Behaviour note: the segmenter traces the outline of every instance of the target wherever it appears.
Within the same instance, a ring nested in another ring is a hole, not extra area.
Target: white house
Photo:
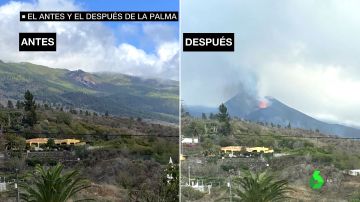
[[[349,175],[356,176],[360,176],[360,169],[356,169],[354,170],[349,170],[348,173]]]
[[[183,138],[182,140],[182,144],[198,144],[199,142],[199,138]]]
[[[6,182],[1,182],[0,185],[0,192],[4,192],[7,191]]]

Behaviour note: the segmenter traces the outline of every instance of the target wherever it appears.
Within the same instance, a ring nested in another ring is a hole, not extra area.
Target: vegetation
[[[179,170],[178,166],[173,164],[174,163],[169,163],[164,173],[165,173],[162,178],[163,183],[163,187],[160,194],[162,197],[164,202],[175,202],[179,200]]]
[[[49,138],[47,142],[46,146],[50,149],[56,148],[56,146],[55,142],[53,138]]]
[[[37,121],[36,106],[34,98],[32,94],[28,89],[25,93],[24,98],[25,98],[24,105],[25,115],[23,121],[26,125],[27,124],[32,127],[33,126],[35,125]]]
[[[238,187],[234,185],[234,189],[236,196],[233,198],[243,202],[252,202],[257,201],[255,202],[283,201],[290,198],[286,194],[292,190],[288,186],[288,182],[285,180],[275,180],[274,177],[266,173],[267,172],[261,173],[254,173],[250,172],[248,175],[237,179],[236,181],[240,186],[240,188],[236,188]]]
[[[227,111],[227,107],[222,103],[219,107],[219,113],[217,114],[217,118],[220,124],[221,124],[220,128],[220,132],[221,134],[226,136],[230,134],[231,130],[230,121],[230,117]]]
[[[63,169],[76,170],[91,182],[92,186],[79,192],[73,199],[92,198],[97,201],[118,199],[122,201],[172,201],[178,194],[178,187],[174,186],[178,180],[178,129],[174,126],[148,122],[140,118],[130,118],[110,116],[96,112],[96,117],[92,110],[75,108],[62,108],[61,105],[39,102],[32,96],[29,109],[35,109],[37,121],[31,126],[23,121],[27,113],[25,109],[25,100],[19,100],[16,108],[0,108],[0,123],[2,127],[3,140],[6,157],[5,161],[0,163],[0,174],[10,180],[14,180],[14,171],[18,168],[20,177],[29,172],[37,170],[39,165],[43,168],[55,166],[61,161]],[[25,139],[43,137],[49,138],[47,144],[40,145],[42,151],[35,151],[33,147],[26,145]],[[76,138],[87,144],[74,146],[68,145],[55,145],[54,139],[61,139],[63,138]],[[165,183],[164,178],[170,171],[174,177],[170,183]],[[167,168],[170,156],[174,159],[174,168],[169,170]],[[11,201],[11,197],[0,193],[0,201]],[[29,185],[35,181],[28,180]],[[14,193],[13,189],[8,193]]]
[[[197,179],[205,185],[213,184],[211,194],[196,191],[191,188],[182,189],[183,201],[217,201],[229,197],[229,189],[226,184],[230,175],[237,176],[241,173],[251,172],[256,173],[271,173],[272,182],[287,182],[286,187],[294,190],[283,195],[294,198],[285,201],[308,200],[338,200],[342,199],[355,200],[358,195],[358,187],[360,187],[360,178],[346,174],[348,170],[360,168],[360,142],[356,140],[340,139],[336,137],[309,130],[298,129],[293,127],[282,127],[275,124],[262,122],[253,122],[233,118],[229,120],[231,130],[228,136],[224,136],[221,130],[222,124],[219,118],[213,119],[194,118],[190,116],[182,116],[182,132],[185,137],[191,137],[195,135],[200,137],[200,144],[192,145],[183,145],[183,154],[188,158],[183,161],[181,170],[183,178],[181,182],[182,186],[188,182],[188,167],[191,167],[191,179]],[[268,147],[274,150],[275,154],[253,154],[247,157],[242,156],[246,151],[238,152],[235,158],[231,158],[220,151],[221,147],[234,145],[251,147],[256,146]],[[320,193],[309,188],[308,181],[314,169],[319,169],[327,181]],[[249,186],[245,185],[238,191],[245,192]],[[234,193],[234,196],[241,198],[241,193]],[[240,179],[251,181],[253,177]],[[258,174],[253,174],[254,179]],[[301,194],[306,190],[306,195]]]
[[[115,116],[138,117],[174,122],[178,122],[178,82],[169,80],[146,79],[120,74],[92,74],[79,70],[75,71],[71,71],[63,69],[53,69],[48,67],[27,63],[8,63],[0,62],[0,88],[5,94],[1,95],[9,100],[23,100],[24,89],[31,89],[32,96],[36,97],[38,102],[46,103],[49,106],[60,105],[59,108],[83,108],[103,114],[107,111]],[[22,103],[16,102],[16,107],[20,109]],[[33,114],[29,114],[28,118],[31,118]],[[35,121],[29,120],[30,124]]]
[[[14,106],[11,100],[8,100],[7,106],[9,109],[13,109],[14,107]]]
[[[197,190],[192,189],[194,188],[188,187],[183,187],[182,190],[182,195],[185,199],[186,198],[193,200],[197,200],[201,199],[205,195],[204,193]]]
[[[31,174],[31,176],[26,183],[20,187],[25,191],[21,195],[22,200],[29,202],[65,202],[72,198],[77,193],[84,189],[89,188],[89,182],[80,176],[79,171],[72,171],[62,174],[64,166],[60,164],[58,164],[52,168],[46,169],[38,165],[35,168],[35,172]]]

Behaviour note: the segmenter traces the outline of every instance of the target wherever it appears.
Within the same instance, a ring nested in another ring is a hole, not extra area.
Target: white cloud
[[[166,40],[162,40],[152,44],[155,51],[145,51],[131,44],[131,40],[141,40],[152,36],[146,36],[147,33],[140,34],[134,33],[130,26],[118,30],[123,31],[129,37],[135,36],[128,42],[124,42],[117,44],[116,36],[120,33],[114,33],[113,30],[99,22],[19,22],[19,11],[34,10],[83,10],[71,0],[39,0],[33,3],[16,2],[12,1],[0,7],[0,28],[1,32],[0,39],[0,60],[16,62],[25,61],[57,68],[64,68],[72,70],[79,69],[92,72],[105,71],[124,73],[137,76],[150,77],[157,77],[171,79],[178,79],[178,60],[173,58],[178,56],[178,43],[177,39],[169,37],[171,29],[166,25],[153,24],[158,29],[157,37],[163,35]],[[57,52],[18,52],[18,32],[57,32]],[[153,25],[142,24],[144,30]]]
[[[355,0],[345,1],[338,0],[322,1],[304,1],[300,0],[286,1],[262,1],[228,0],[223,1],[207,0],[200,0],[196,1],[184,0],[182,4],[182,32],[235,32],[236,53],[194,54],[184,53],[182,59],[182,81],[181,85],[183,98],[187,104],[215,106],[233,96],[240,81],[249,90],[257,91],[258,96],[272,96],[305,113],[320,119],[335,122],[360,126],[360,94],[356,92],[360,87],[360,37],[360,14],[358,10],[360,2]],[[193,80],[199,80],[194,85]]]

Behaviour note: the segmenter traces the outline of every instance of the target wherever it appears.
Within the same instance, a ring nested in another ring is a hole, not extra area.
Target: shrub
[[[183,187],[181,190],[182,195],[187,198],[187,199],[192,201],[193,200],[197,200],[201,199],[204,195],[205,194],[201,192],[194,189],[190,187]]]

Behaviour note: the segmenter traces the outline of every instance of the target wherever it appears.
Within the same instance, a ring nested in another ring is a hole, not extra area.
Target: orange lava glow
[[[260,109],[264,109],[268,107],[268,103],[264,100],[262,100],[259,102],[259,106],[258,106]]]

